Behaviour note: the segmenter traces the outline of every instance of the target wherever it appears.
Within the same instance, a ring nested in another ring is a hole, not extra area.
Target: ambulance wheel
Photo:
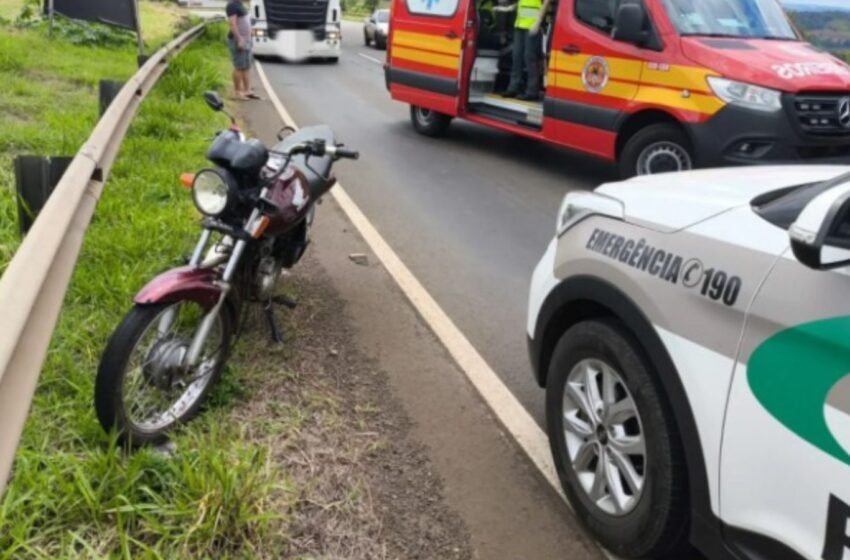
[[[451,122],[451,117],[432,110],[411,105],[411,120],[416,131],[423,135],[431,137],[438,137],[445,134]]]
[[[567,331],[556,345],[547,378],[546,413],[550,443],[561,484],[580,521],[598,541],[618,557],[681,558],[687,549],[688,518],[686,473],[682,448],[674,420],[637,341],[615,321],[594,321],[581,322]]]
[[[692,147],[686,134],[677,125],[666,123],[659,123],[647,127],[639,131],[627,141],[620,155],[620,173],[623,179],[627,179],[636,175],[648,175],[669,172],[684,171],[692,169],[694,160]]]

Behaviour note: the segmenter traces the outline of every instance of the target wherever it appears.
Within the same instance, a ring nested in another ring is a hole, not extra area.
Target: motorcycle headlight
[[[781,98],[781,92],[763,87],[718,77],[710,76],[706,80],[714,93],[725,102],[764,112],[774,112],[782,109]]]
[[[202,214],[212,217],[217,216],[224,212],[228,205],[230,197],[230,186],[231,178],[221,169],[205,169],[196,174],[192,189],[193,193],[193,200],[196,207]]]

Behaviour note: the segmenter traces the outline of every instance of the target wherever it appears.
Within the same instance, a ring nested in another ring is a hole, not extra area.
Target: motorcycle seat
[[[258,139],[250,139],[246,141],[241,141],[237,133],[230,131],[226,131],[217,137],[208,151],[207,158],[216,164],[226,168],[237,174],[243,174],[249,176],[256,176],[268,160],[269,154],[265,146]]]

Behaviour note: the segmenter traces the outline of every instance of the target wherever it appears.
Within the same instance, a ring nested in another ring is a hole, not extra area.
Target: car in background
[[[389,32],[390,13],[388,9],[377,9],[364,21],[364,44],[368,46],[371,42],[377,49],[386,49]]]
[[[546,424],[558,476],[580,522],[609,550],[621,558],[688,558],[687,547],[693,545],[711,560],[843,560],[850,549],[850,297],[850,167],[784,166],[722,169],[649,176],[566,195],[558,217],[556,233],[532,277],[528,321],[530,358],[539,384],[546,389]]]

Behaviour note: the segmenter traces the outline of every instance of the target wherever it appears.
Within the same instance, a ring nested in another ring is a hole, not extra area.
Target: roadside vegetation
[[[21,443],[12,479],[0,503],[0,559],[63,558],[277,558],[283,544],[288,481],[275,467],[266,448],[245,436],[247,424],[227,418],[241,394],[241,371],[230,370],[212,399],[210,410],[175,438],[176,451],[170,455],[150,450],[128,453],[118,449],[98,425],[92,409],[93,380],[100,354],[113,328],[131,303],[132,294],[157,271],[176,263],[197,235],[197,217],[188,195],[178,184],[178,173],[204,166],[203,155],[213,133],[225,124],[206,107],[199,95],[207,89],[224,90],[228,67],[223,25],[218,25],[172,62],[171,67],[144,104],[125,141],[90,228],[45,365]],[[0,274],[18,246],[12,158],[18,154],[74,154],[97,121],[97,83],[100,78],[125,79],[135,72],[135,45],[73,45],[59,39],[48,41],[43,24],[19,27],[8,16],[0,29],[0,170]],[[168,37],[180,26],[181,14],[174,18],[154,17],[149,37]]]
[[[384,375],[353,347],[340,302],[316,263],[306,259],[284,289],[299,300],[298,310],[281,316],[289,345],[270,346],[261,316],[248,318],[245,334],[203,413],[174,436],[168,449],[124,451],[98,425],[92,406],[95,371],[107,338],[131,304],[133,294],[157,272],[181,262],[198,235],[198,215],[187,192],[179,186],[178,174],[208,165],[203,156],[212,137],[227,121],[207,108],[200,95],[208,89],[225,90],[229,68],[224,24],[217,24],[179,56],[144,102],[125,140],[86,237],[34,399],[7,490],[0,498],[0,560],[189,559],[434,558],[460,560],[472,557],[464,522],[443,503],[441,481],[431,473],[425,450],[407,438],[409,421],[390,393]],[[135,43],[109,31],[98,40],[70,34],[49,42],[42,22],[15,23],[15,14],[0,25],[0,191],[0,275],[19,244],[11,162],[15,154],[74,154],[96,123],[98,79],[127,79],[135,70]],[[166,39],[185,23],[179,12],[174,18],[156,17],[145,36]],[[0,0],[0,10],[8,9],[11,0]]]
[[[389,0],[343,0],[342,5],[343,14],[346,19],[360,21],[371,14],[376,8],[389,8],[390,3]]]
[[[832,11],[791,11],[790,16],[799,29],[803,32],[807,40],[819,47],[827,50],[849,62],[850,62],[850,12],[846,11],[836,10]]]

